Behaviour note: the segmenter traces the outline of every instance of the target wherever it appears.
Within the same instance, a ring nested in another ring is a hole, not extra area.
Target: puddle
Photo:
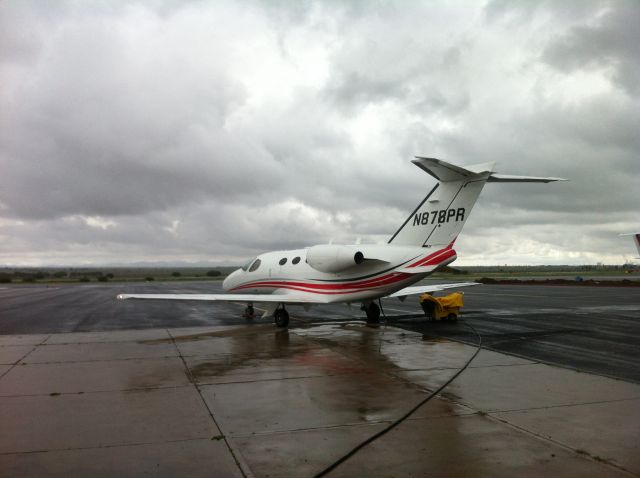
[[[177,336],[170,338],[154,339],[138,341],[139,344],[150,345],[163,344],[177,342],[190,342],[209,339],[212,338],[224,338],[251,335],[263,332],[269,332],[273,331],[273,325],[249,325],[245,327],[234,328],[230,330],[213,331],[187,335]]]

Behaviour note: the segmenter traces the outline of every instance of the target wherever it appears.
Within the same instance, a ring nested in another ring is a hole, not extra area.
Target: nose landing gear
[[[245,308],[243,316],[247,319],[250,320],[255,318],[255,313],[254,308],[252,303],[248,303],[246,308]]]

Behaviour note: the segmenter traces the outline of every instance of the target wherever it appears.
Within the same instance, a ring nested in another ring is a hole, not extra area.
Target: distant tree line
[[[0,282],[5,284],[15,282],[34,282],[42,280],[46,280],[50,281],[54,280],[88,282],[94,281],[103,282],[107,282],[115,277],[114,273],[91,269],[76,268],[60,269],[53,268],[48,270],[0,268]],[[187,268],[180,271],[176,271],[157,269],[124,269],[118,273],[119,269],[114,271],[120,280],[127,279],[143,279],[147,281],[151,281],[157,278],[167,277],[180,278],[204,277],[215,278],[224,275],[220,270],[205,270],[196,268],[192,269]]]
[[[10,272],[0,272],[0,283],[10,283],[14,281],[29,282],[34,282],[38,280],[51,279],[73,279],[82,282],[89,282],[93,276],[99,281],[104,282],[114,278],[114,273],[104,273],[101,271],[70,271],[60,270],[51,272],[43,271],[25,271],[18,270]]]

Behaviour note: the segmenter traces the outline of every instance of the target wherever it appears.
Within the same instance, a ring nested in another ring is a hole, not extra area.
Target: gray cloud
[[[553,0],[541,0],[534,2],[526,0],[490,0],[486,5],[484,11],[485,18],[490,22],[507,20],[519,23],[528,23],[534,20],[536,16],[546,16],[552,18],[556,22],[582,22],[618,0],[564,0],[560,2]]]
[[[603,69],[610,70],[613,81],[630,94],[636,96],[640,91],[640,32],[637,26],[640,22],[640,8],[635,0],[620,0],[612,4],[597,16],[595,24],[575,26],[551,43],[544,51],[543,58],[546,62],[562,71],[568,72],[578,69]]]
[[[638,227],[639,140],[636,131],[640,113],[634,87],[638,67],[637,32],[632,27],[640,9],[631,2],[490,2],[486,4],[414,2],[251,2],[155,2],[104,4],[5,2],[0,5],[0,198],[0,263],[71,263],[150,260],[239,260],[265,250],[298,247],[326,241],[385,241],[435,182],[408,162],[414,154],[425,154],[464,164],[496,160],[501,173],[566,176],[572,182],[552,185],[488,185],[458,243],[463,263],[622,261],[624,247],[615,235]]]

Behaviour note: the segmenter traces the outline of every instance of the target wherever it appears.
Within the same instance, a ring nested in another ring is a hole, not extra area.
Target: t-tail
[[[435,247],[451,245],[459,235],[473,208],[486,182],[541,182],[545,183],[565,180],[560,178],[546,177],[513,176],[494,173],[494,163],[484,163],[461,167],[435,158],[416,157],[412,162],[439,181],[439,182],[418,205],[388,242],[393,245]]]

